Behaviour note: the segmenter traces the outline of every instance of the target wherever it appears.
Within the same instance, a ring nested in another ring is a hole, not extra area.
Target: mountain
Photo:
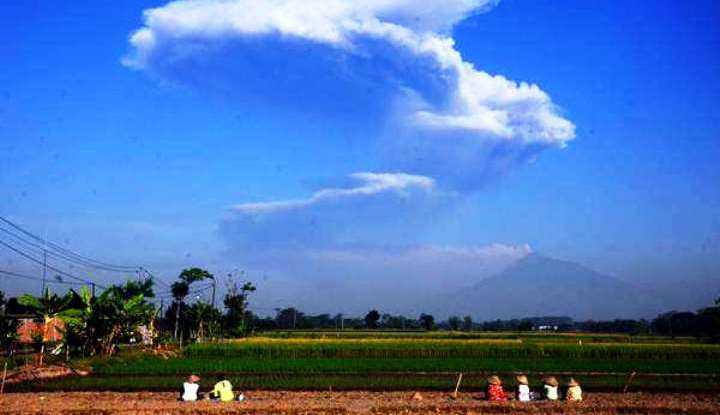
[[[500,273],[482,280],[473,286],[442,299],[433,309],[440,315],[455,314],[470,315],[477,321],[518,318],[533,316],[570,316],[577,320],[593,319],[602,320],[621,318],[651,318],[666,310],[661,300],[650,292],[615,278],[601,274],[576,263],[554,259],[537,254],[531,254],[515,263]]]

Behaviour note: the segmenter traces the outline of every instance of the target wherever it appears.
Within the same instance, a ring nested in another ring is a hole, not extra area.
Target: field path
[[[186,403],[177,401],[177,395],[170,393],[122,393],[100,392],[50,393],[24,393],[0,395],[0,414],[52,414],[71,413],[75,415],[92,414],[325,414],[534,414],[670,414],[682,413],[689,415],[720,414],[720,396],[705,394],[652,394],[632,393],[623,395],[598,393],[589,395],[584,403],[575,404],[538,402],[523,404],[517,402],[491,403],[480,400],[476,394],[461,394],[455,401],[445,393],[423,391],[421,400],[413,399],[413,394],[406,392],[308,392],[254,391],[248,393],[246,402],[221,403],[207,402]]]

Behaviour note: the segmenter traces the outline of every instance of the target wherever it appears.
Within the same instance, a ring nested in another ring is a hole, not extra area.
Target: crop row
[[[635,336],[623,334],[603,334],[570,332],[566,333],[516,332],[491,332],[433,331],[363,330],[314,330],[310,331],[298,330],[263,332],[260,337],[281,338],[328,339],[333,338],[356,339],[453,339],[520,340],[524,342],[561,342],[576,343],[580,341],[584,343],[701,343],[700,339],[689,337],[678,337],[672,338],[660,336]]]
[[[309,375],[287,374],[245,374],[227,376],[236,389],[243,390],[259,389],[274,390],[413,390],[421,389],[432,390],[452,390],[457,379],[453,374],[389,374],[368,376],[353,374],[323,374]],[[169,391],[178,390],[184,378],[180,375],[152,376],[110,376],[94,375],[87,377],[39,381],[13,385],[10,390],[15,391],[43,390],[82,391]],[[675,390],[718,391],[717,382],[710,382],[704,379],[685,378],[647,377],[635,379],[632,383],[633,390],[657,390],[670,391]],[[599,375],[580,378],[586,391],[621,391],[627,382],[627,377],[619,375]],[[482,389],[486,383],[485,376],[469,374],[463,377],[462,387],[465,391]],[[201,379],[201,388],[205,390],[210,389],[215,377],[207,376]],[[536,378],[531,381],[531,388],[537,389],[541,386]],[[507,376],[506,387],[513,387],[513,379]]]
[[[690,373],[720,373],[720,360],[616,360],[548,358],[540,359],[484,359],[462,358],[388,358],[384,359],[364,358],[346,359],[342,358],[262,359],[243,357],[230,357],[221,359],[213,357],[185,357],[169,359],[153,357],[125,360],[117,359],[98,362],[93,368],[93,373],[101,375],[186,375],[190,373],[202,374],[223,372],[228,373],[297,373],[301,374],[324,373],[354,373],[403,372],[407,373],[428,372],[479,372],[483,371],[520,372],[589,372]]]
[[[186,357],[246,357],[266,359],[275,358],[474,358],[554,358],[577,359],[634,359],[657,360],[692,359],[720,359],[720,345],[686,344],[611,344],[524,343],[505,341],[438,339],[284,339],[251,338],[243,341],[206,344],[194,344],[187,347],[184,352]]]

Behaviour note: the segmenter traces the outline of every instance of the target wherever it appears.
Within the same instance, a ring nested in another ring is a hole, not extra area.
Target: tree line
[[[235,338],[262,331],[323,329],[330,330],[357,329],[485,331],[523,331],[540,330],[596,332],[601,333],[648,334],[704,337],[720,342],[720,297],[713,305],[694,312],[670,312],[662,314],[651,320],[620,319],[609,321],[574,321],[569,317],[544,317],[476,322],[469,316],[452,316],[439,322],[430,313],[422,313],[416,317],[409,317],[371,310],[361,317],[338,314],[307,314],[293,307],[277,309],[274,316],[259,316],[248,310],[248,298],[256,289],[252,282],[235,280],[228,275],[226,293],[222,299],[222,309],[215,306],[216,277],[207,271],[199,268],[189,268],[183,270],[170,286],[172,301],[166,310],[156,305],[153,279],[129,280],[122,284],[113,285],[97,295],[86,286],[61,295],[46,289],[40,297],[27,294],[14,298],[8,298],[0,291],[0,346],[6,353],[11,353],[18,336],[18,316],[30,316],[44,323],[41,332],[32,334],[41,360],[46,353],[49,322],[59,320],[63,322],[60,344],[52,344],[54,354],[61,350],[68,358],[72,355],[113,355],[120,344],[148,341],[152,343],[198,341],[208,338]],[[193,287],[203,282],[211,282],[205,288],[213,288],[213,301],[192,301]]]
[[[41,322],[39,331],[32,333],[32,344],[37,348],[40,364],[52,346],[52,355],[62,353],[67,357],[74,356],[113,355],[121,344],[145,342],[156,343],[213,337],[241,337],[247,333],[248,321],[252,320],[247,311],[248,297],[255,289],[251,282],[236,283],[231,277],[227,279],[228,288],[223,300],[223,311],[204,301],[188,302],[192,285],[209,279],[215,289],[215,276],[199,268],[190,268],[182,271],[170,289],[173,302],[165,311],[155,303],[154,281],[150,278],[138,280],[129,280],[124,283],[110,286],[98,295],[88,287],[72,289],[63,294],[53,293],[47,288],[39,297],[28,294],[8,299],[0,290],[0,345],[5,353],[12,354],[17,345],[20,318],[30,318]],[[60,330],[61,334],[59,342],[48,341],[50,330]],[[60,320],[61,325],[49,324]]]

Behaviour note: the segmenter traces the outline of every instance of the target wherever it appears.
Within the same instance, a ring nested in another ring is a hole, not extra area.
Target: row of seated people
[[[487,400],[494,401],[504,401],[513,398],[523,402],[527,402],[535,400],[546,400],[555,401],[560,400],[563,396],[566,401],[582,401],[582,390],[579,383],[571,377],[566,384],[566,387],[562,394],[559,388],[559,383],[555,377],[549,376],[543,378],[543,386],[541,392],[534,392],[530,390],[527,376],[523,375],[516,376],[517,386],[514,394],[510,395],[503,388],[501,379],[497,376],[490,376],[487,381],[487,386],[485,396]]]

